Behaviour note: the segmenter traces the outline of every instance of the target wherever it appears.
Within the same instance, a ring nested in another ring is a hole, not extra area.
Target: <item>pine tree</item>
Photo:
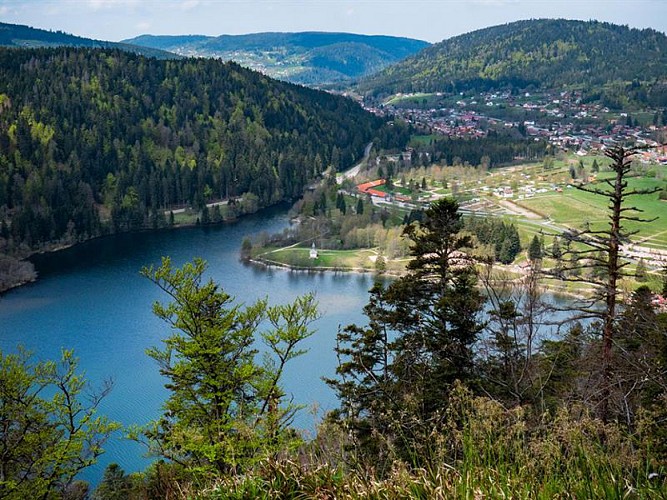
[[[551,254],[554,259],[558,260],[562,257],[562,253],[558,236],[554,236],[553,242],[552,245]]]
[[[102,481],[94,492],[93,500],[123,500],[130,498],[130,494],[132,490],[132,481],[130,477],[126,475],[122,468],[117,463],[112,463],[105,469]]]
[[[646,281],[647,277],[647,273],[648,273],[646,264],[643,258],[640,258],[636,266],[635,272],[635,276],[638,281],[642,282]]]

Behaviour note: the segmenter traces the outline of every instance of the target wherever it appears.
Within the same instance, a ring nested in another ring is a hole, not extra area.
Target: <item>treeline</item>
[[[3,225],[4,246],[10,251],[22,246],[33,249],[51,242],[73,242],[110,232],[167,225],[165,214],[172,208],[187,206],[202,209],[207,202],[240,197],[247,193],[257,198],[251,206],[260,207],[300,196],[305,186],[329,167],[339,169],[350,165],[361,156],[365,145],[371,140],[392,141],[397,136],[378,119],[349,99],[273,80],[232,63],[203,59],[159,61],[116,50],[59,48],[30,50],[0,49],[0,219]]]
[[[383,260],[406,257],[410,250],[410,243],[403,233],[409,225],[423,221],[425,217],[425,208],[414,208],[409,211],[393,206],[375,206],[366,194],[358,194],[342,189],[332,180],[305,194],[291,209],[291,215],[299,218],[299,222],[277,234],[258,236],[254,246],[265,247],[298,245],[309,246],[314,242],[318,249],[340,250],[361,249],[377,249]],[[511,264],[525,247],[522,243],[516,226],[496,218],[471,216],[463,218],[465,230],[472,234],[479,253],[491,258],[494,263]],[[246,259],[251,257],[250,246],[241,256]],[[246,245],[253,245],[249,240]],[[345,187],[352,189],[345,183]]]
[[[667,82],[661,81],[644,82],[634,78],[631,82],[616,82],[600,87],[594,87],[585,89],[582,97],[582,102],[598,102],[602,105],[615,110],[621,110],[626,109],[637,103],[652,108],[660,108],[658,118],[654,118],[653,125],[666,125],[664,108],[667,107]]]
[[[478,242],[489,247],[495,260],[504,264],[510,264],[518,255],[522,248],[518,231],[514,225],[495,218],[470,217],[465,219],[465,228],[476,236]]]
[[[449,165],[457,165],[468,164],[474,166],[485,164],[489,167],[512,163],[518,159],[531,161],[543,158],[545,154],[547,143],[542,141],[527,140],[490,132],[487,137],[466,139],[445,137],[432,140],[429,144],[416,148],[422,164],[439,163]]]
[[[375,207],[367,195],[353,196],[339,188],[332,180],[305,194],[303,198],[296,202],[290,211],[291,215],[299,218],[299,223],[287,228],[281,233],[256,238],[255,245],[260,247],[273,246],[287,246],[301,243],[304,247],[315,243],[318,249],[341,250],[377,248],[382,256],[391,259],[407,256],[409,249],[408,241],[401,237],[404,225],[410,221],[419,219],[424,212],[416,210],[409,214],[401,212],[395,207]]]

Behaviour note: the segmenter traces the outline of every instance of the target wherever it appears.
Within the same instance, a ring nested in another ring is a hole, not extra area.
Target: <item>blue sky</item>
[[[0,21],[47,29],[59,30],[86,37],[116,41],[142,34],[203,34],[210,35],[251,33],[266,31],[334,31],[403,36],[435,42],[476,29],[521,19],[554,17],[586,20],[595,19],[642,28],[650,27],[667,33],[667,0],[367,0],[60,0],[0,0]]]

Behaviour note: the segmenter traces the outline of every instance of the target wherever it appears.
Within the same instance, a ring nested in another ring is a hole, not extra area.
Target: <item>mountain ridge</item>
[[[484,90],[505,86],[523,88],[532,87],[601,86],[615,81],[660,80],[667,78],[667,35],[652,29],[641,30],[599,21],[577,21],[561,19],[530,19],[486,28],[450,38],[426,48],[420,52],[361,81],[359,87],[360,91],[376,95],[403,92],[454,92],[467,89]]]
[[[144,35],[124,40],[123,42],[170,51],[183,56],[214,57],[231,60],[274,77],[301,84],[321,84],[350,81],[379,70],[430,45],[426,42],[410,38],[381,35],[366,35],[338,32],[306,31],[302,32],[268,32],[234,35],[207,36],[203,35]]]
[[[8,254],[70,244],[110,233],[168,226],[166,215],[171,209],[189,207],[204,223],[235,217],[280,202],[295,199],[331,165],[338,169],[348,167],[360,157],[366,144],[379,136],[392,136],[397,127],[386,127],[384,120],[366,111],[352,99],[276,80],[234,63],[204,58],[158,60],[116,49],[59,47],[18,50],[0,47],[0,252]],[[216,203],[217,211],[208,212],[208,203]]]
[[[149,57],[153,57],[161,59],[175,59],[181,56],[164,51],[151,48],[138,46],[121,42],[113,42],[93,39],[79,36],[59,31],[53,31],[21,25],[0,22],[0,46],[19,48],[32,48],[65,46],[70,47],[101,48],[116,48]]]

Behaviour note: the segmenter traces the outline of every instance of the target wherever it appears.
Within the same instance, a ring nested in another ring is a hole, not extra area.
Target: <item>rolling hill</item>
[[[479,30],[442,41],[362,81],[359,90],[376,95],[404,92],[425,92],[473,90],[483,90],[501,87],[530,88],[570,88],[599,89],[613,82],[663,82],[667,77],[667,35],[651,29],[640,30],[596,21],[575,21],[559,19],[541,19],[520,21]]]
[[[170,59],[179,58],[179,56],[162,50],[128,44],[96,40],[77,36],[58,31],[50,31],[27,26],[4,23],[0,23],[0,46],[24,48],[56,47],[60,46],[94,48],[117,48],[149,57],[154,57],[160,59]]]
[[[428,46],[427,42],[412,39],[387,36],[373,36],[343,33],[311,32],[293,33],[261,33],[242,35],[226,35],[210,37],[200,35],[166,36],[143,35],[123,42],[172,52],[185,56],[195,56],[212,57],[230,60],[275,77],[297,83],[314,85],[349,81],[372,73],[415,53]]]

